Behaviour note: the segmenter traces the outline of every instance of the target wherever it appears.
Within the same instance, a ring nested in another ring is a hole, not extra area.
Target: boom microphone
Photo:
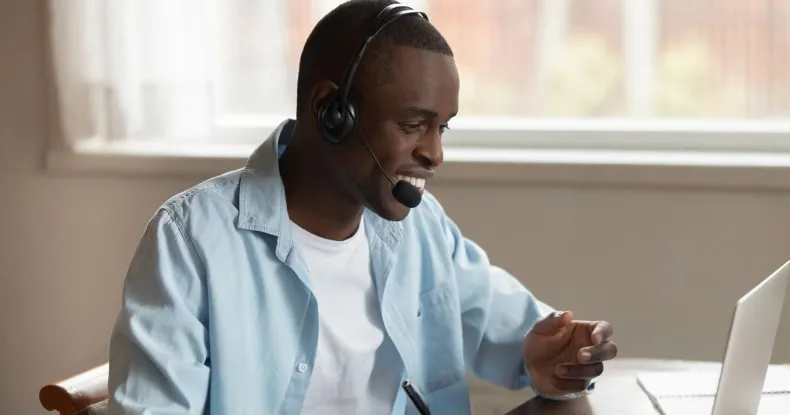
[[[393,186],[392,193],[396,200],[407,207],[414,208],[420,204],[422,196],[418,188],[407,181],[403,180],[400,180],[396,182],[386,173],[369,144],[365,137],[360,134],[361,137],[369,153],[375,162],[381,172]]]

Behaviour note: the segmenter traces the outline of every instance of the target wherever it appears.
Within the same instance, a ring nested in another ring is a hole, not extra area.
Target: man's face
[[[408,215],[409,209],[396,200],[392,194],[393,186],[378,168],[361,138],[366,139],[387,174],[396,181],[406,179],[422,191],[443,159],[441,138],[450,120],[458,112],[459,78],[453,58],[442,54],[409,47],[396,47],[392,52],[390,66],[386,71],[389,78],[384,82],[373,80],[363,82],[357,103],[359,127],[339,154],[338,167],[345,170],[346,186],[362,204],[386,219],[393,220],[402,220]]]

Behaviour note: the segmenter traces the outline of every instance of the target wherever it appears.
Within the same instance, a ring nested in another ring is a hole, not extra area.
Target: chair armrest
[[[106,363],[55,383],[45,385],[40,389],[39,398],[41,404],[47,411],[59,411],[61,415],[76,415],[90,406],[108,399],[108,376],[109,364]]]

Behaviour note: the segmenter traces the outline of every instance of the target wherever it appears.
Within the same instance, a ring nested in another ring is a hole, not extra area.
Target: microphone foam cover
[[[402,204],[410,208],[414,208],[420,204],[422,196],[418,188],[407,181],[399,180],[393,188],[392,192],[394,197]]]

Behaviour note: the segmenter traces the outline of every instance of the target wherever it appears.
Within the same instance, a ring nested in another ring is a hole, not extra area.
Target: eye
[[[440,133],[442,133],[442,134],[446,131],[450,129],[450,126],[447,124],[443,124],[441,125],[440,126]]]
[[[401,126],[402,129],[405,133],[410,134],[420,133],[424,127],[424,123],[420,122],[411,122],[407,123],[402,123]]]

